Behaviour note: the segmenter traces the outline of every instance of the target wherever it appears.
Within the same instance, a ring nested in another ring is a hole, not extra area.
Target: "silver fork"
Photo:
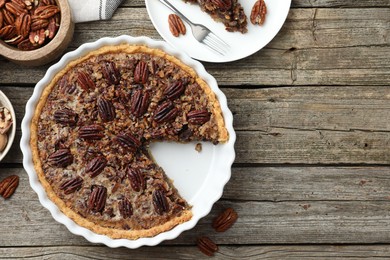
[[[202,43],[214,51],[218,53],[223,56],[227,52],[230,47],[226,42],[225,42],[209,29],[203,25],[194,23],[191,21],[186,17],[177,9],[169,2],[166,0],[158,0],[174,12],[185,21],[190,25],[194,38],[199,42]]]

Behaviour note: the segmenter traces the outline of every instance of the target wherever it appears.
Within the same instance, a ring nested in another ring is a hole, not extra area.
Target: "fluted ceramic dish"
[[[29,176],[30,185],[37,194],[42,205],[49,210],[55,220],[65,225],[72,233],[83,236],[89,241],[95,243],[102,243],[110,247],[121,247],[136,248],[144,245],[153,246],[165,240],[173,239],[186,230],[193,228],[200,219],[209,213],[213,205],[222,195],[223,189],[231,175],[231,166],[235,158],[234,145],[236,137],[233,127],[233,119],[231,111],[228,109],[226,97],[218,87],[216,80],[206,72],[202,64],[192,59],[182,52],[172,49],[168,44],[145,37],[134,38],[129,36],[121,36],[116,38],[103,38],[95,42],[84,44],[76,50],[66,54],[58,63],[50,67],[43,78],[37,84],[31,97],[26,106],[26,113],[22,122],[22,136],[20,145],[23,153],[23,165]],[[215,93],[220,103],[228,132],[230,137],[227,143],[215,145],[206,142],[202,144],[202,151],[199,153],[195,151],[195,143],[184,144],[170,143],[156,143],[151,146],[152,153],[157,162],[165,171],[168,176],[174,180],[174,184],[181,194],[192,206],[193,216],[191,220],[181,224],[170,230],[153,237],[134,240],[120,239],[112,239],[106,236],[97,234],[75,223],[61,212],[53,202],[49,200],[45,191],[42,186],[34,169],[30,144],[30,124],[37,103],[43,90],[57,73],[61,70],[71,61],[85,55],[91,51],[107,45],[117,45],[127,43],[135,45],[145,45],[151,48],[158,48],[176,57],[196,71],[200,77],[204,79]]]

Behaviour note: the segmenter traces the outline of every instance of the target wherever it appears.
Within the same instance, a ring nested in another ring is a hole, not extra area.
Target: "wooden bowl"
[[[20,50],[15,47],[9,45],[0,40],[0,55],[13,62],[18,64],[30,66],[37,66],[42,65],[48,63],[52,61],[61,55],[67,47],[71,41],[73,36],[74,30],[74,24],[72,20],[71,10],[67,0],[56,0],[57,4],[61,11],[61,20],[59,28],[54,38],[48,43],[42,47],[35,50],[29,51],[24,51]]]

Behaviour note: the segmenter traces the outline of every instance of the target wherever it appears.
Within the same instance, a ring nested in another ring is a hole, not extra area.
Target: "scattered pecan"
[[[267,8],[265,3],[264,0],[258,0],[254,5],[251,12],[250,19],[253,25],[257,24],[261,25],[264,23],[266,14],[267,12]]]
[[[78,74],[77,81],[81,88],[85,90],[93,89],[95,88],[95,84],[87,73],[83,71],[79,71]]]
[[[178,113],[178,111],[177,109],[172,102],[168,100],[161,104],[157,107],[154,113],[154,120],[158,123],[168,122],[174,120],[176,117]]]
[[[176,81],[168,84],[168,85],[164,90],[163,94],[167,99],[171,99],[172,100],[178,97],[185,91],[185,87],[182,81]]]
[[[124,219],[130,218],[133,214],[133,209],[130,201],[126,198],[123,198],[119,203],[119,210],[121,214]]]
[[[108,162],[106,158],[102,156],[98,156],[93,159],[86,165],[85,172],[88,174],[90,174],[90,177],[93,178],[99,175],[104,169],[107,165]]]
[[[73,193],[81,188],[81,187],[83,183],[83,179],[79,176],[78,176],[74,178],[73,178],[62,183],[59,188],[60,190],[64,190],[64,193],[67,195]]]
[[[92,191],[89,198],[88,203],[88,209],[94,212],[102,212],[104,209],[106,203],[107,195],[107,190],[104,186],[96,185],[92,187]]]
[[[95,124],[91,124],[93,125],[87,125],[80,127],[79,132],[79,138],[81,138],[87,140],[99,140],[103,138],[104,136],[104,132],[103,134],[104,129],[102,126]]]
[[[141,146],[141,142],[138,139],[132,135],[128,133],[121,133],[123,134],[118,134],[116,137],[116,141],[123,147],[128,149],[132,152],[134,152]]]
[[[146,185],[146,182],[144,177],[140,170],[135,168],[129,168],[127,172],[127,175],[130,181],[131,187],[132,187],[134,191],[138,192],[145,189]]]
[[[142,93],[144,92],[140,89],[138,89],[134,91],[130,101],[131,103],[131,112],[134,116],[139,117],[143,115],[146,112],[149,105],[150,99],[149,101],[149,96],[148,92]]]
[[[140,83],[144,84],[147,82],[149,75],[149,70],[147,64],[143,61],[139,61],[134,71],[134,82],[136,83]]]
[[[116,67],[115,63],[110,61],[103,61],[101,65],[102,69],[102,72],[104,76],[107,80],[109,84],[114,85],[119,84],[120,80],[120,73],[118,69]]]
[[[218,246],[209,238],[204,236],[197,239],[197,245],[199,250],[203,253],[208,256],[213,256],[215,252],[219,251],[218,250]]]
[[[63,125],[75,126],[77,122],[78,118],[78,115],[71,109],[67,108],[63,108],[55,111],[53,116],[56,123],[59,123]]]
[[[191,111],[187,114],[188,122],[192,124],[196,124],[201,125],[209,121],[210,119],[210,113],[206,110],[194,110],[192,111]]]
[[[99,98],[98,102],[97,100],[98,111],[102,121],[106,122],[114,120],[116,115],[115,108],[112,103],[112,102],[104,98]]]
[[[180,34],[185,35],[186,33],[186,28],[181,19],[178,15],[174,14],[170,14],[168,17],[168,20],[169,28],[173,36],[178,37]]]
[[[227,10],[231,8],[232,6],[232,0],[211,0],[212,3],[220,9],[223,10]]]
[[[166,197],[164,191],[163,191],[159,189],[157,190],[155,190],[153,194],[153,203],[155,211],[160,215],[163,215],[164,212],[168,212],[169,210],[169,205]]]
[[[69,149],[61,149],[51,154],[48,158],[48,160],[51,165],[64,168],[69,165],[72,164],[73,160],[73,156],[70,151]]]
[[[0,195],[5,199],[9,198],[15,191],[19,184],[19,177],[16,175],[12,175],[7,177],[0,182]]]
[[[223,211],[220,215],[215,218],[212,224],[212,227],[218,232],[223,232],[227,230],[235,223],[238,218],[238,216],[235,210],[231,208],[227,208],[227,209]]]

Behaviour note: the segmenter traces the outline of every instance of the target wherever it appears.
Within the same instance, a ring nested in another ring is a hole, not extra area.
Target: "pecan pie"
[[[247,18],[243,9],[243,8],[239,2],[238,4],[238,0],[184,0],[185,2],[196,3],[199,5],[202,11],[207,13],[216,21],[224,23],[227,31],[232,32],[239,31],[237,32],[246,33],[247,31]]]
[[[31,143],[34,164],[39,178],[49,197],[64,213],[78,224],[100,234],[115,238],[133,239],[154,236],[192,218],[191,207],[180,195],[162,169],[155,162],[149,152],[149,143],[159,141],[174,141],[178,142],[199,141],[209,141],[215,144],[227,141],[228,133],[225,127],[219,102],[209,86],[198,76],[194,70],[177,59],[160,50],[142,46],[123,44],[124,45],[102,47],[70,63],[54,77],[50,84],[46,86],[38,103],[31,125]]]

